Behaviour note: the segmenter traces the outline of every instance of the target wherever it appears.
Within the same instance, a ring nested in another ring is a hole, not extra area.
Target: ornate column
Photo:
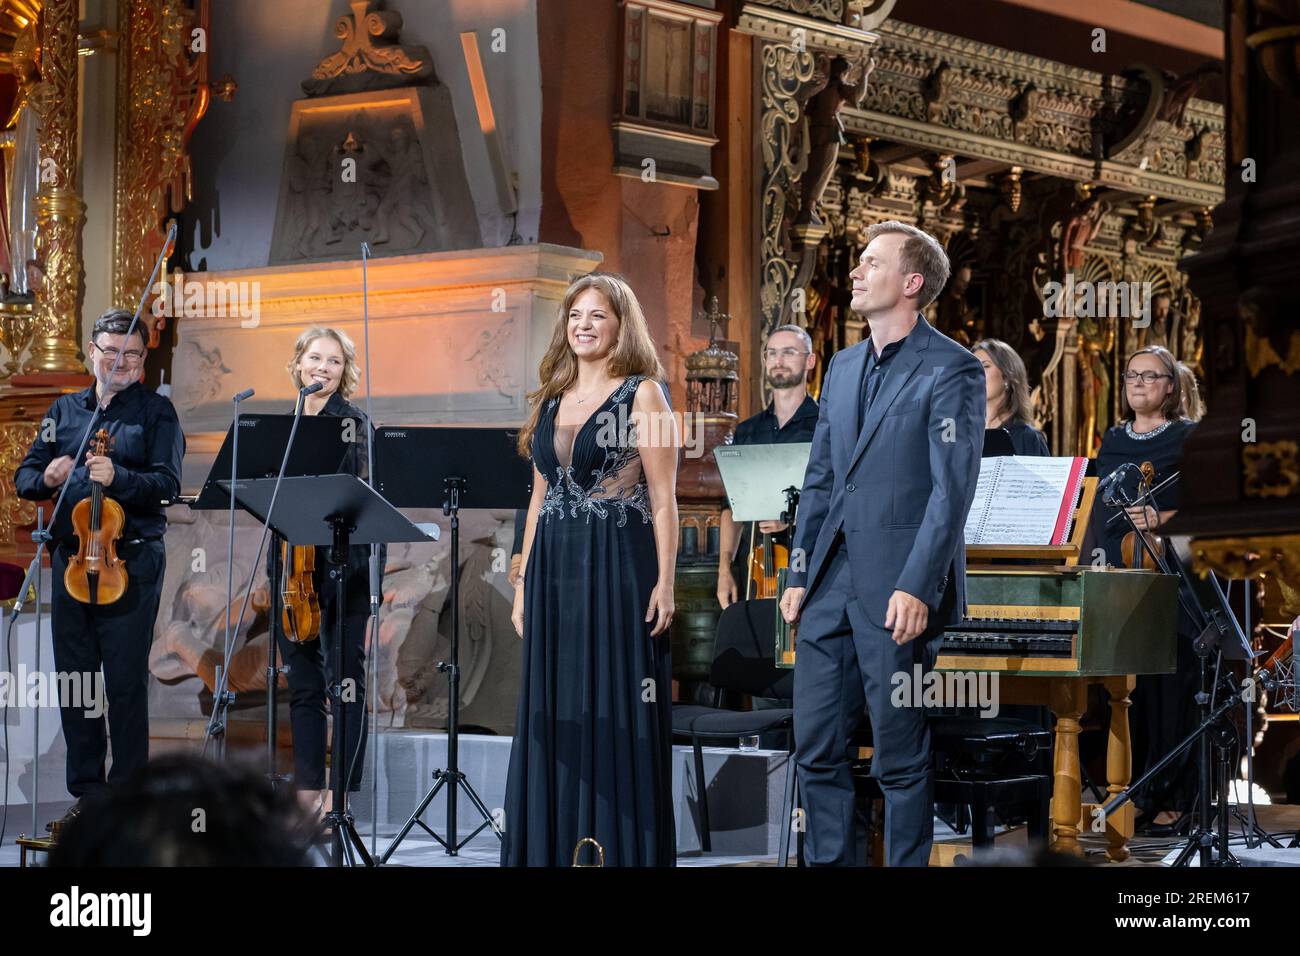
[[[28,373],[83,373],[83,356],[79,348],[79,318],[83,279],[81,232],[85,208],[77,189],[78,133],[78,0],[47,0],[41,10],[41,79],[35,99],[41,117],[39,189],[37,195],[37,259],[45,276],[36,293],[33,343],[24,371]]]
[[[208,83],[208,52],[194,49],[193,29],[209,33],[209,5],[203,0],[193,9],[181,0],[118,0],[117,13],[120,36],[116,110],[117,146],[114,196],[113,305],[134,310],[165,241],[169,215],[180,212],[191,198],[189,139],[214,97],[229,102],[238,86],[228,74],[216,85]],[[148,346],[156,348],[166,317],[155,318],[147,306],[140,320],[147,325]]]

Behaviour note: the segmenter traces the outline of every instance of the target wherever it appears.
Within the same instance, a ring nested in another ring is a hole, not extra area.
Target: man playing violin
[[[166,519],[162,503],[178,495],[185,440],[172,402],[142,385],[146,347],[142,326],[127,336],[133,315],[123,310],[110,308],[95,322],[87,352],[96,383],[82,391],[61,396],[52,404],[39,433],[14,476],[18,495],[29,500],[44,501],[67,495],[50,530],[51,606],[55,668],[89,686],[102,670],[107,702],[107,735],[102,712],[93,717],[76,701],[60,701],[60,716],[67,749],[66,782],[76,801],[61,824],[78,815],[83,798],[123,779],[146,763],[148,756],[148,659],[164,576]],[[92,483],[101,484],[104,495],[120,504],[126,520],[115,548],[127,571],[127,590],[113,603],[89,604],[74,599],[64,584],[69,558],[78,554],[79,539],[72,518],[75,503],[91,495]],[[81,464],[73,461],[97,404],[104,407],[94,430],[105,429],[110,439],[106,455],[99,456],[88,449]],[[109,736],[112,741],[112,765],[105,774]]]
[[[738,424],[731,443],[738,445],[800,443],[811,443],[818,416],[818,403],[808,394],[807,381],[817,362],[808,333],[797,325],[785,325],[772,330],[762,351],[766,382],[772,390],[773,399],[766,409]],[[728,503],[724,501],[720,519],[720,551],[717,596],[723,609],[745,596],[737,582],[747,580],[746,565],[735,566],[738,552],[747,561],[750,553],[749,526],[735,523]],[[758,532],[771,535],[772,542],[788,547],[787,525],[776,520],[759,522]]]

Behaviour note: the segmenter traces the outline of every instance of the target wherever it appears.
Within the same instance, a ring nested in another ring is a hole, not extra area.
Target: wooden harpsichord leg
[[[1110,696],[1111,716],[1107,747],[1107,802],[1128,787],[1131,779],[1132,764],[1129,719],[1130,696],[1137,680],[1132,674],[1105,678],[1104,684]],[[1134,834],[1134,805],[1130,801],[1106,821],[1108,847],[1105,855],[1113,862],[1122,862],[1130,856],[1125,843]]]
[[[1078,825],[1081,809],[1081,774],[1078,738],[1081,718],[1086,709],[1087,693],[1087,678],[1059,678],[1051,680],[1050,707],[1057,719],[1054,755],[1054,775],[1052,805],[1054,839],[1053,850],[1082,856],[1082,850],[1078,842]]]

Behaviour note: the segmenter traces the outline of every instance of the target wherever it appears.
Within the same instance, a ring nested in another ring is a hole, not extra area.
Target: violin
[[[1145,529],[1138,532],[1130,531],[1126,533],[1121,543],[1122,562],[1125,567],[1133,569],[1142,569],[1151,552],[1164,559],[1164,541],[1162,537]],[[1138,489],[1140,497],[1147,495],[1154,483],[1155,471],[1153,462],[1145,461],[1140,464],[1141,478]],[[1137,536],[1139,532],[1148,546],[1143,545]]]
[[[315,590],[313,578],[316,555],[316,546],[296,546],[284,541],[281,545],[282,571],[281,584],[282,606],[282,627],[286,639],[293,643],[303,643],[316,640],[320,634],[321,614],[319,598]]]
[[[69,559],[64,578],[65,589],[74,599],[82,603],[101,606],[111,604],[120,599],[127,587],[128,577],[125,565],[116,553],[115,546],[121,536],[125,523],[124,511],[119,503],[106,495],[102,483],[91,481],[91,494],[75,504],[72,511],[71,520],[79,542],[78,553]],[[90,454],[95,457],[106,457],[109,451],[110,435],[106,429],[100,427],[90,444]]]
[[[321,625],[321,612],[319,598],[314,586],[314,574],[316,558],[316,546],[291,545],[287,541],[281,543],[281,563],[282,629],[287,640],[293,643],[305,643],[318,639]],[[301,412],[303,398],[300,394],[294,414]]]
[[[789,549],[785,546],[772,541],[773,535],[763,532],[763,544],[754,548],[751,555],[750,574],[755,592],[752,597],[759,599],[780,597],[781,587],[779,572],[789,568]]]

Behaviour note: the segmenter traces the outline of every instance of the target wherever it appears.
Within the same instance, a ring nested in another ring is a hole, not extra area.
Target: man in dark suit
[[[984,428],[985,372],[971,353],[933,328],[918,312],[939,294],[949,274],[948,258],[936,239],[910,225],[888,221],[869,227],[867,246],[852,274],[852,308],[869,322],[870,338],[836,354],[828,367],[798,513],[798,529],[781,610],[787,621],[799,621],[795,678],[796,757],[806,819],[805,854],[810,865],[853,865],[858,861],[849,741],[866,705],[873,731],[872,773],[885,793],[886,860],[890,866],[927,864],[934,835],[929,733],[923,708],[913,705],[913,692],[894,695],[895,681],[910,689],[918,663],[923,675],[933,668],[943,627],[959,619],[965,608],[964,524],[978,477]]]

